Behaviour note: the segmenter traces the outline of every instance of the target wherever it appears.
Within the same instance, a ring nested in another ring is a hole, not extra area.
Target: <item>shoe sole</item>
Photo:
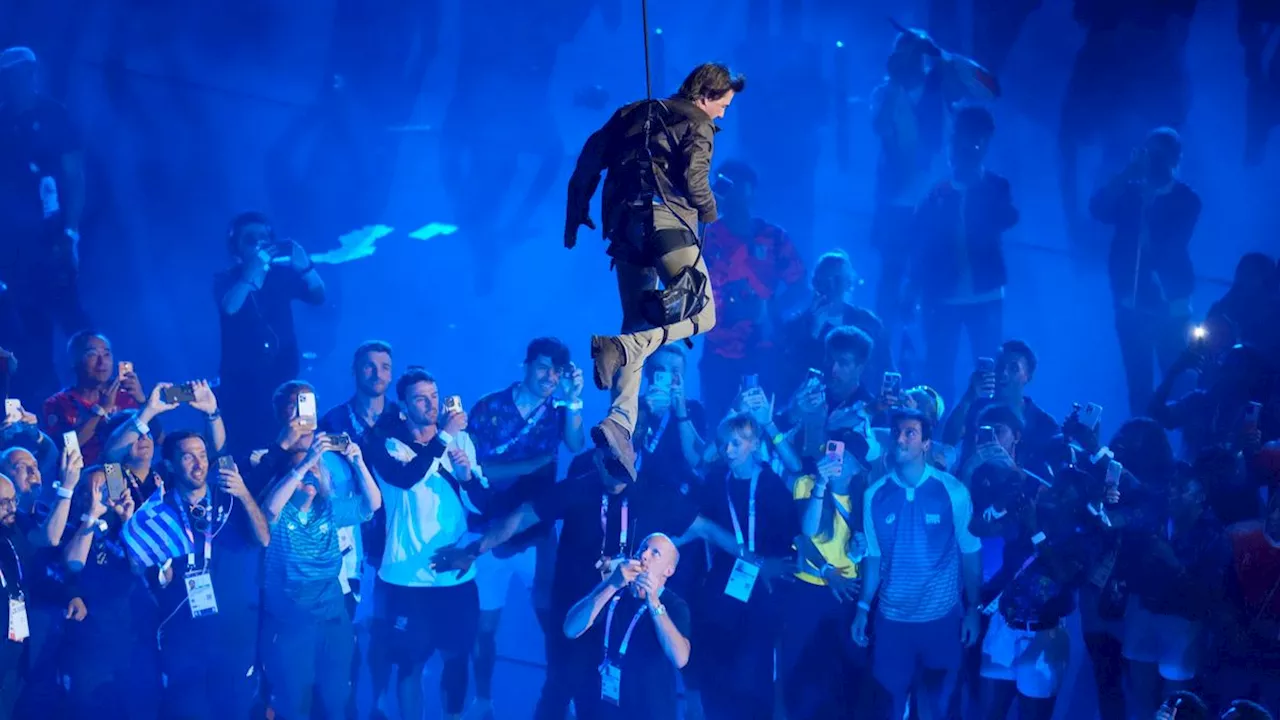
[[[631,463],[626,462],[624,449],[614,446],[610,435],[597,425],[591,429],[590,435],[596,447],[608,451],[613,459],[626,471],[631,480],[635,482],[636,476],[634,455],[631,455]]]

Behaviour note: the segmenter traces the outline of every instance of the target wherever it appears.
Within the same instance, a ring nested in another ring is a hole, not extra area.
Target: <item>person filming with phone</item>
[[[59,551],[67,572],[73,576],[90,612],[82,622],[67,626],[62,668],[69,678],[69,716],[76,717],[122,718],[156,716],[161,682],[154,638],[159,618],[144,585],[132,571],[120,531],[135,512],[135,502],[124,482],[124,467],[116,464],[85,469],[82,482],[72,484],[73,496],[67,503],[73,522],[66,524]],[[120,703],[105,708],[101,700],[106,694],[120,698]],[[104,656],[101,649],[110,648],[115,657]]]
[[[296,242],[277,237],[268,216],[258,212],[246,212],[234,217],[227,234],[227,247],[234,265],[214,278],[214,289],[219,311],[221,334],[221,354],[220,375],[224,389],[224,410],[235,433],[230,441],[236,452],[246,451],[270,436],[273,424],[268,400],[279,384],[299,376],[300,362],[292,305],[295,300],[321,306],[325,299],[325,285],[305,249]]]
[[[253,703],[257,680],[251,672],[257,657],[261,551],[270,541],[270,526],[236,466],[228,457],[211,459],[205,439],[192,431],[172,432],[165,438],[162,455],[166,473],[165,492],[157,491],[126,521],[122,535],[134,569],[143,576],[155,599],[160,616],[158,638],[161,670],[167,680],[161,696],[162,715],[200,719],[246,717]]]
[[[264,663],[272,688],[272,708],[281,719],[310,718],[313,695],[317,698],[326,718],[344,718],[351,693],[351,668],[355,645],[354,631],[344,600],[342,568],[344,553],[355,549],[343,532],[367,521],[382,504],[381,492],[365,464],[360,447],[347,436],[322,434],[305,418],[299,418],[297,395],[310,389],[284,388],[276,394],[279,417],[285,424],[281,445],[286,472],[276,477],[267,492],[263,510],[272,528],[272,540],[266,552],[264,583]],[[358,493],[352,496],[335,493],[334,480],[324,460],[328,456],[342,458],[354,471]]]
[[[599,664],[581,663],[582,675],[578,679],[585,689],[578,694],[576,709],[579,720],[676,720],[679,716],[676,695],[677,673],[688,664],[692,650],[690,610],[687,602],[665,587],[677,568],[680,555],[675,543],[664,534],[656,533],[644,538],[634,558],[617,563],[611,574],[570,608],[563,623],[563,633],[570,639],[586,638],[583,644],[598,649]]]
[[[1163,127],[1152,130],[1142,145],[1135,149],[1129,165],[1111,179],[1090,201],[1090,213],[1099,221],[1115,229],[1107,263],[1118,337],[1128,387],[1129,409],[1134,417],[1145,414],[1156,380],[1152,373],[1155,362],[1164,371],[1169,369],[1185,346],[1191,326],[1191,302],[1196,280],[1189,247],[1203,205],[1198,194],[1177,175],[1182,156],[1182,140],[1174,129]]]

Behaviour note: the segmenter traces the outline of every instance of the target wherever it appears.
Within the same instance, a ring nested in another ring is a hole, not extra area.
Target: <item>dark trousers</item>
[[[21,399],[25,408],[38,413],[43,401],[61,387],[57,372],[57,361],[64,353],[54,348],[55,331],[60,330],[66,337],[89,326],[89,322],[81,303],[77,285],[77,273],[70,260],[70,241],[62,232],[60,218],[27,230],[0,229],[5,235],[0,257],[0,280],[8,288],[0,292],[0,343],[18,358],[19,367],[10,392],[12,397]]]
[[[974,357],[995,357],[1003,338],[1003,299],[967,304],[932,303],[924,309],[922,322],[926,346],[927,368],[926,379],[942,398],[956,398],[954,383],[961,331],[966,331]],[[961,367],[973,367],[962,363]]]
[[[263,653],[266,671],[272,680],[272,707],[276,717],[285,720],[305,720],[312,717],[340,720],[346,716],[346,710],[352,690],[351,677],[351,663],[355,649],[354,629],[347,616],[322,620],[296,616],[288,618],[266,617]],[[323,712],[315,715],[311,710],[313,695]]]
[[[100,627],[83,635],[69,635],[62,656],[61,667],[68,682],[69,717],[74,719],[115,720],[154,720],[158,713],[161,684],[153,630],[141,630],[126,623],[121,623],[123,633]],[[112,652],[104,653],[103,648],[112,648]],[[111,702],[104,702],[104,698],[112,698]]]
[[[774,716],[775,704],[773,674],[774,647],[776,636],[776,623],[768,621],[735,623],[717,622],[706,607],[696,620],[694,642],[702,656],[698,664],[700,693],[707,720],[771,720]]]
[[[567,638],[560,628],[567,611],[554,611],[546,615],[547,620],[543,622],[544,632],[546,670],[543,687],[535,709],[534,720],[563,720],[578,685],[574,661],[578,650],[577,641]]]
[[[256,612],[187,620],[170,620],[163,634],[160,652],[161,668],[167,682],[162,694],[161,719],[166,720],[219,720],[248,717],[253,706],[259,678],[254,670],[259,630]]]
[[[903,291],[907,274],[912,231],[914,223],[914,207],[881,205],[876,208],[871,231],[872,244],[880,254],[880,275],[877,281],[875,311],[883,323],[886,331],[885,335],[892,342],[897,336],[902,327]]]
[[[1099,717],[1103,720],[1126,720],[1126,709],[1124,687],[1125,664],[1122,655],[1122,648],[1120,640],[1105,632],[1086,633],[1084,637],[1086,649],[1092,665],[1097,690]]]
[[[839,602],[827,587],[797,580],[785,588],[786,599],[784,627],[778,660],[778,681],[782,684],[788,720],[845,720],[869,714],[870,703],[866,651],[851,644],[850,629],[856,609],[852,602]]]
[[[1115,320],[1120,350],[1128,387],[1129,408],[1131,416],[1147,416],[1149,403],[1157,380],[1155,369],[1157,363],[1162,375],[1188,346],[1190,325],[1187,318],[1177,318],[1116,307]]]

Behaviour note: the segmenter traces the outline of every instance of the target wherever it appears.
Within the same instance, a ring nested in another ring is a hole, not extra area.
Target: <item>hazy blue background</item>
[[[584,363],[589,333],[613,330],[620,323],[613,282],[596,236],[588,232],[572,254],[561,247],[563,187],[582,141],[618,106],[645,93],[639,4],[564,0],[366,0],[344,21],[346,56],[385,61],[383,69],[344,73],[343,101],[328,105],[336,7],[325,0],[178,2],[162,0],[2,0],[0,41],[31,46],[47,61],[49,80],[83,129],[91,170],[81,278],[91,315],[147,382],[216,375],[218,334],[210,277],[228,263],[224,242],[228,219],[238,211],[257,207],[276,216],[278,231],[317,252],[336,246],[337,235],[366,223],[396,227],[372,258],[322,271],[332,291],[328,308],[298,310],[303,347],[319,356],[308,371],[327,407],[347,394],[349,350],[359,341],[378,336],[395,344],[397,365],[424,364],[469,401],[515,378],[527,339],[544,333],[564,337]],[[924,10],[907,1],[808,2],[804,22],[784,27],[775,2],[770,40],[747,37],[748,4],[745,0],[651,0],[651,27],[663,28],[655,91],[669,94],[692,64],[712,59],[728,61],[748,76],[748,87],[723,119],[715,157],[745,157],[761,175],[758,213],[791,229],[808,262],[828,248],[844,247],[872,282],[875,264],[867,248],[875,151],[865,104],[893,35],[885,17],[890,11],[905,24],[924,23]],[[1066,252],[1054,151],[1058,111],[1072,59],[1084,33],[1072,22],[1069,0],[1046,0],[1029,22],[1002,78],[1007,93],[995,108],[999,126],[989,166],[1011,178],[1023,221],[1007,238],[1012,280],[1008,293],[1006,334],[1027,339],[1042,355],[1032,395],[1058,415],[1074,400],[1102,402],[1110,430],[1122,416],[1125,394],[1101,263],[1077,263]],[[1278,248],[1277,151],[1260,168],[1242,168],[1244,81],[1232,2],[1202,2],[1188,43],[1193,95],[1183,174],[1206,202],[1192,248],[1201,278],[1227,278],[1241,253]],[[468,182],[442,171],[442,149],[488,148],[496,167],[516,156],[511,193],[486,199],[487,170]],[[501,249],[494,293],[476,295],[476,238]],[[525,218],[516,209],[544,159],[560,165],[542,203]],[[835,108],[845,102],[850,113],[848,163],[837,162]],[[459,234],[420,243],[405,233],[433,221],[458,224]],[[502,652],[539,658],[537,639],[509,635]],[[1202,279],[1195,306],[1200,313],[1226,288],[1221,281]],[[848,53],[851,76],[846,90],[835,86],[836,53]],[[592,85],[608,94],[597,109],[573,101]],[[817,164],[813,178],[792,175],[808,158]],[[1086,178],[1102,177],[1095,158],[1083,165]],[[605,401],[591,390],[589,412]],[[469,210],[457,196],[480,198]],[[442,142],[444,127],[460,129]]]

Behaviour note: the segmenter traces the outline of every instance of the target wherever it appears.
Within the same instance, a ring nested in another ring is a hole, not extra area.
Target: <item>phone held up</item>
[[[652,380],[653,387],[669,391],[672,385],[672,376],[669,371],[661,370],[657,370],[653,373]]]
[[[318,418],[316,398],[313,392],[305,391],[298,394],[297,403],[297,417],[305,429],[315,430],[318,426]]]
[[[989,357],[978,357],[976,365],[976,370],[982,377],[983,385],[982,396],[988,398],[994,397],[996,365],[995,360]]]
[[[843,467],[845,446],[842,441],[829,440],[825,446],[825,456],[837,465],[837,472],[843,472]]]
[[[345,433],[339,433],[341,434],[330,435],[328,439],[333,450],[337,452],[344,452],[351,446],[351,439],[349,435]]]
[[[444,405],[445,414],[454,414],[461,413],[463,410],[461,396],[454,395],[446,398]]]
[[[886,371],[883,376],[881,390],[881,399],[897,399],[901,393],[902,383],[902,378],[901,374],[896,372]]]
[[[108,501],[121,499],[127,491],[127,487],[122,466],[118,463],[109,463],[104,466],[104,473],[106,478],[105,495],[103,499]]]
[[[167,404],[174,404],[189,403],[195,401],[194,387],[189,384],[184,384],[180,385],[175,385],[161,389],[161,400]]]

